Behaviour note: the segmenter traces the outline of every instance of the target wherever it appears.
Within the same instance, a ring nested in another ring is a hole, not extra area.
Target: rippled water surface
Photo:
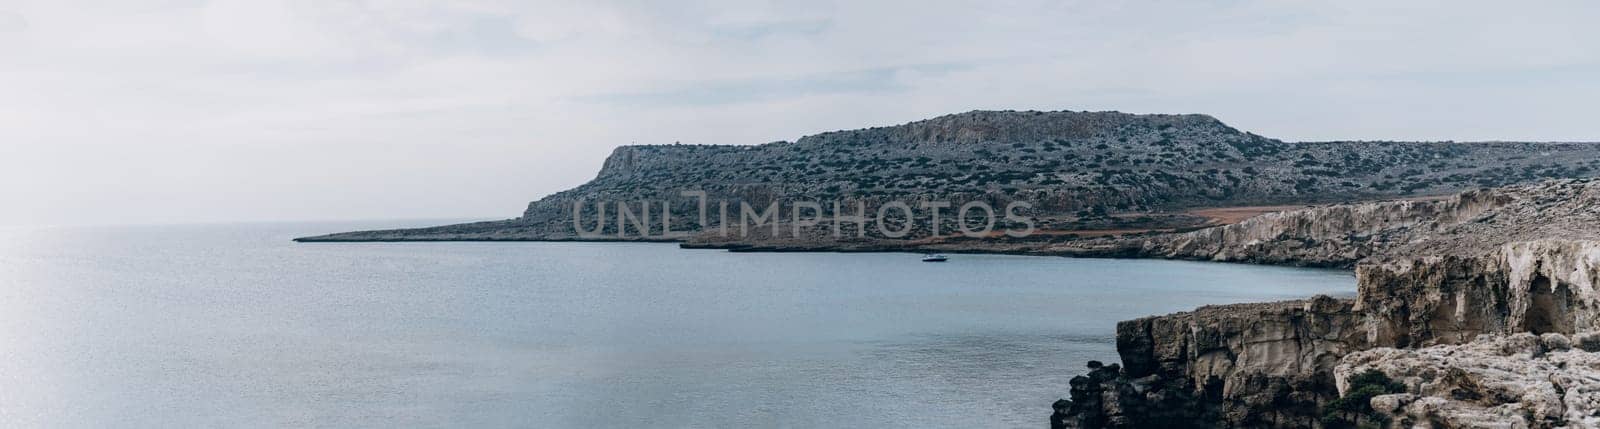
[[[1046,427],[1051,401],[1063,396],[1088,359],[1115,361],[1113,329],[1115,321],[1207,304],[1300,298],[1318,293],[1353,294],[1354,280],[1348,272],[1185,262],[959,255],[942,264],[920,262],[915,254],[749,253],[679,249],[671,244],[472,243],[295,244],[291,237],[345,230],[407,225],[367,223],[0,229],[0,427],[109,427],[323,426],[340,427]]]

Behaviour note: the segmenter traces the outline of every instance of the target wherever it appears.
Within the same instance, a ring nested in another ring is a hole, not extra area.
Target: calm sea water
[[[351,229],[406,226],[392,223],[187,226],[0,230],[0,427],[853,427],[1045,427],[1051,401],[1066,395],[1069,381],[1091,359],[1114,361],[1113,326],[1119,320],[1218,303],[1299,298],[1318,293],[1351,294],[1355,283],[1347,272],[1184,262],[957,255],[945,264],[923,263],[910,254],[748,254],[682,249],[667,244],[523,243],[295,244],[291,237]]]

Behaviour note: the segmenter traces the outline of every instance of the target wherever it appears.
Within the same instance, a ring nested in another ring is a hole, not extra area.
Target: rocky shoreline
[[[1205,307],[1189,312],[1125,321],[1117,329],[1120,364],[1097,364],[1067,387],[1071,398],[1055,403],[1052,427],[1275,427],[1288,428],[1395,427],[1593,427],[1600,412],[1600,365],[1586,355],[1600,324],[1600,186],[1589,178],[1600,172],[1600,145],[1563,143],[1284,142],[1244,133],[1204,115],[1133,115],[1114,112],[983,112],[978,111],[887,127],[835,132],[755,146],[625,146],[614,150],[593,182],[531,202],[517,219],[400,230],[347,232],[295,239],[304,242],[471,241],[677,241],[682,248],[756,252],[923,252],[1174,259],[1355,269],[1359,290],[1354,300],[1314,297],[1302,301]],[[955,220],[906,216],[909,240],[861,233],[852,239],[800,227],[798,202],[818,201],[849,202],[869,210],[907,201],[984,202],[996,208],[1026,202],[1041,233],[1024,237],[939,235],[958,226]],[[702,217],[706,201],[774,208],[795,218],[733,238],[708,233],[732,222]],[[1327,203],[1217,222],[1195,210]],[[639,203],[643,223],[601,222],[599,201]],[[1534,362],[1534,373],[1507,367],[1512,362]],[[653,225],[648,216],[654,207],[663,215]],[[1418,201],[1417,195],[1452,195]]]
[[[1073,379],[1070,398],[1053,404],[1052,427],[1268,427],[1291,428],[1381,427],[1494,427],[1517,428],[1596,427],[1600,414],[1600,314],[1600,184],[1585,180],[1465,192],[1453,199],[1423,204],[1369,203],[1266,215],[1232,226],[1180,236],[1146,238],[1142,246],[1158,255],[1209,255],[1218,260],[1280,261],[1297,257],[1321,262],[1357,259],[1358,294],[1352,301],[1319,296],[1305,301],[1203,307],[1194,311],[1121,322],[1117,333],[1120,367],[1090,363],[1091,373]],[[1365,375],[1390,380],[1384,388],[1353,388],[1351,380]]]
[[[1117,325],[1117,346],[1122,362],[1121,366],[1102,366],[1091,362],[1091,374],[1072,379],[1070,400],[1056,403],[1053,427],[1313,427],[1321,412],[1321,405],[1339,397],[1332,371],[1338,358],[1359,341],[1351,301],[1320,296],[1304,301],[1208,306],[1189,312],[1124,321]]]

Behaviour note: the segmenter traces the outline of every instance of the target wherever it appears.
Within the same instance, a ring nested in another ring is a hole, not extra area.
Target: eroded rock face
[[[1415,201],[1410,200],[1347,204],[1263,214],[1234,224],[1183,233],[1162,235],[1121,241],[1122,245],[1135,248],[1130,253],[1155,257],[1240,262],[1317,266],[1347,266],[1458,224],[1472,221],[1515,202],[1520,190],[1479,190],[1465,192],[1440,200]]]
[[[1071,397],[1053,403],[1054,412],[1051,417],[1052,429],[1077,428],[1135,428],[1220,427],[1221,421],[1217,414],[1219,410],[1209,402],[1197,397],[1182,383],[1169,383],[1161,377],[1153,375],[1134,379],[1121,372],[1117,364],[1102,366],[1097,362],[1090,362],[1090,373],[1071,379]]]
[[[1408,394],[1379,396],[1372,405],[1404,427],[1600,427],[1600,357],[1583,349],[1600,352],[1600,336],[1574,333],[1600,331],[1600,290],[1600,240],[1554,238],[1499,243],[1479,252],[1376,260],[1358,266],[1358,297],[1351,302],[1321,296],[1307,301],[1203,307],[1191,312],[1131,320],[1118,324],[1118,348],[1124,367],[1119,374],[1098,373],[1073,385],[1074,397],[1060,414],[1083,427],[1165,427],[1132,410],[1181,408],[1191,410],[1181,421],[1228,427],[1319,427],[1320,408],[1339,396],[1349,375],[1372,368],[1408,382]]]
[[[1202,427],[1315,427],[1320,405],[1337,397],[1332,373],[1339,357],[1362,346],[1362,335],[1350,301],[1318,296],[1311,300],[1201,307],[1195,311],[1126,321],[1118,324],[1118,349],[1125,367],[1115,378],[1107,374],[1093,374],[1085,381],[1074,380],[1070,413],[1082,427],[1170,427],[1170,422],[1183,422]],[[1146,409],[1183,410],[1183,418],[1127,412]],[[1080,397],[1096,399],[1081,402]],[[1094,396],[1095,392],[1114,392]]]
[[[1237,224],[1147,240],[1144,251],[1167,257],[1184,257],[1222,261],[1244,261],[1262,263],[1279,263],[1292,262],[1309,265],[1337,265],[1361,259],[1383,248],[1386,242],[1385,237],[1436,217],[1441,208],[1439,203],[1402,201],[1350,206],[1346,205],[1261,215]]]
[[[1407,393],[1374,397],[1370,403],[1374,410],[1388,417],[1390,427],[1503,428],[1600,428],[1600,352],[1600,339],[1591,334],[1576,335],[1519,333],[1512,335],[1485,335],[1460,345],[1440,345],[1417,349],[1380,348],[1352,353],[1342,358],[1335,371],[1341,392],[1346,390],[1353,375],[1369,370],[1377,370],[1407,386]]]
[[[1465,343],[1483,333],[1506,334],[1525,332],[1569,334],[1600,329],[1600,309],[1596,300],[1596,279],[1600,277],[1600,242],[1585,240],[1548,239],[1504,244],[1485,254],[1468,256],[1428,256],[1364,264],[1357,269],[1359,291],[1356,309],[1366,315],[1365,324],[1372,344],[1399,347]]]
[[[1235,224],[1182,233],[1073,243],[1088,250],[1139,256],[1295,265],[1336,266],[1401,261],[1432,256],[1471,257],[1504,252],[1501,247],[1512,243],[1551,240],[1581,240],[1600,241],[1600,183],[1592,180],[1567,180],[1463,192],[1447,198],[1427,201],[1396,201],[1344,204],[1260,215]]]

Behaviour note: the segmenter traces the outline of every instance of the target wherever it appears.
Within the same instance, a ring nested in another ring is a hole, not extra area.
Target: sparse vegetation
[[[1107,216],[1202,207],[1318,203],[1444,193],[1478,187],[1500,186],[1551,178],[1588,177],[1600,172],[1600,145],[1525,143],[1331,142],[1287,143],[1236,130],[1210,117],[1198,115],[1136,115],[1113,112],[970,112],[897,126],[830,132],[786,142],[752,146],[683,145],[625,146],[613,152],[596,180],[530,205],[521,222],[562,227],[563,203],[571,198],[681,201],[681,190],[705,190],[712,199],[731,201],[771,198],[798,200],[841,197],[882,201],[891,198],[965,198],[1030,202],[1038,214],[1070,217],[1077,212]],[[1532,150],[1543,154],[1537,158],[1524,155]]]
[[[1371,408],[1370,402],[1373,397],[1387,394],[1404,393],[1405,387],[1381,372],[1369,369],[1350,378],[1350,387],[1342,397],[1331,402],[1323,409],[1321,421],[1325,427],[1336,429],[1341,428],[1381,428],[1387,423],[1386,419]]]

